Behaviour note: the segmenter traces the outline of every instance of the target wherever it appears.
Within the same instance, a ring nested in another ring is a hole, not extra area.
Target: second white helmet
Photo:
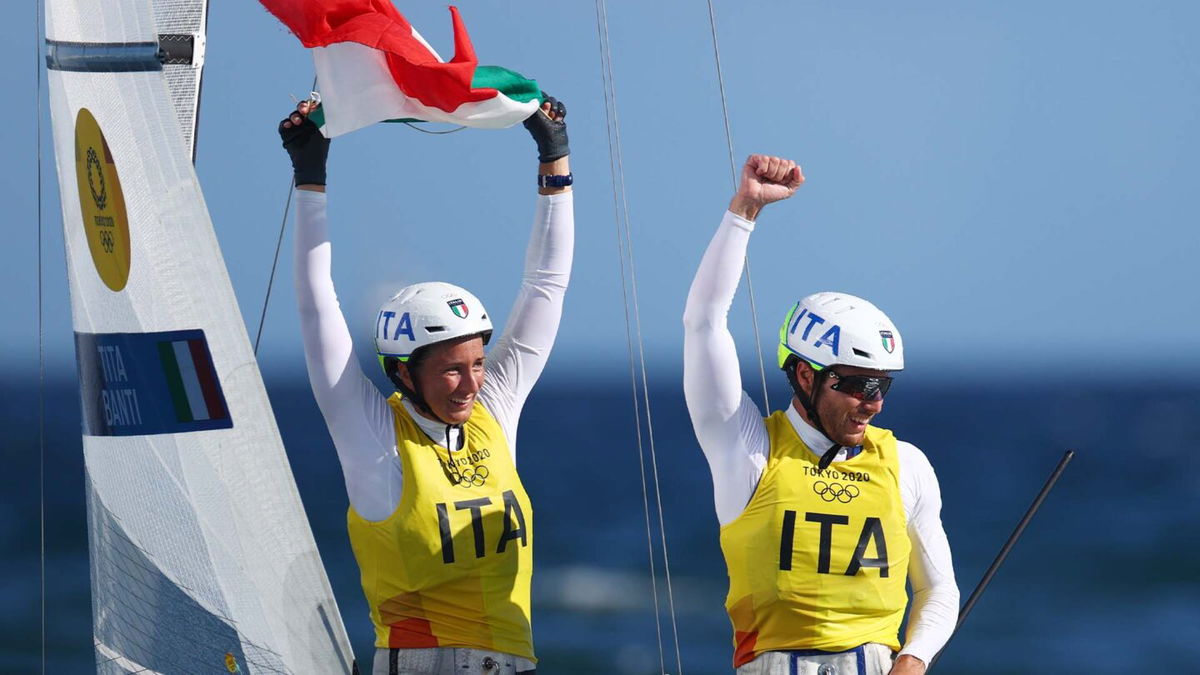
[[[442,282],[423,282],[404,287],[380,307],[375,326],[374,343],[381,362],[390,356],[406,363],[418,348],[471,335],[480,335],[486,345],[494,328],[483,304],[472,294],[457,286]]]
[[[834,292],[821,292],[804,297],[794,305],[781,327],[778,351],[778,366],[785,369],[789,355],[793,354],[807,361],[818,369],[834,365],[846,365],[884,371],[898,371],[904,368],[903,343],[899,332],[891,320],[873,304],[856,296]]]

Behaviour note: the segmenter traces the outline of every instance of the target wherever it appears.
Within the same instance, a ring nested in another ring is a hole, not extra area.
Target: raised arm
[[[529,243],[527,247],[521,285],[503,332],[487,356],[486,377],[480,396],[481,401],[502,427],[515,457],[517,425],[522,406],[548,360],[561,318],[563,301],[571,270],[574,240],[573,201],[565,120],[565,105],[548,96],[546,102],[525,124],[538,145],[539,155],[537,207]]]
[[[387,517],[398,502],[402,479],[399,462],[393,461],[396,455],[393,419],[385,398],[363,373],[353,353],[351,334],[339,306],[331,275],[331,245],[328,234],[325,186],[325,161],[329,143],[306,118],[308,104],[304,104],[279,125],[282,139],[293,161],[297,185],[294,278],[306,362],[311,388],[323,415],[339,457],[351,505],[365,518],[378,521]]]
[[[704,255],[688,295],[684,318],[684,394],[693,426],[712,473],[717,516],[722,526],[736,518],[748,502],[766,461],[769,444],[760,412],[743,390],[735,344],[727,326],[727,315],[737,289],[754,220],[765,204],[790,197],[804,180],[799,167],[789,160],[756,155],[746,160],[739,189]]]

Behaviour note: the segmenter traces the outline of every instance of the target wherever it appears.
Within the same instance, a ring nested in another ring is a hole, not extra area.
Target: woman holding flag
[[[317,107],[304,101],[278,128],[292,160],[298,192],[295,243],[295,279],[309,379],[341,462],[349,499],[348,527],[376,634],[375,674],[476,672],[517,674],[536,672],[530,618],[533,513],[515,466],[515,438],[522,405],[547,361],[557,330],[572,260],[573,212],[564,105],[548,97],[525,123],[539,146],[537,207],[522,284],[507,325],[485,361],[484,348],[494,331],[486,309],[473,294],[447,283],[429,282],[406,286],[381,307],[374,326],[378,360],[398,391],[385,397],[359,368],[332,283],[326,212],[325,165],[329,144],[309,116]]]
[[[564,106],[509,70],[478,68],[464,27],[454,11],[456,56],[444,63],[389,3],[343,2],[263,0],[265,5],[313,49],[324,103],[303,102],[278,127],[292,162],[296,188],[295,280],[307,366],[312,388],[338,453],[349,498],[348,529],[375,630],[375,675],[460,673],[523,674],[536,672],[530,615],[533,527],[532,510],[515,465],[515,438],[522,405],[546,363],[557,332],[572,261],[574,226]],[[484,361],[493,326],[484,305],[468,291],[444,282],[424,282],[401,288],[376,314],[374,339],[379,362],[397,391],[389,396],[378,391],[360,369],[333,286],[326,209],[326,161],[330,138],[377,121],[405,117],[499,128],[523,120],[538,146],[537,203],[521,286],[504,331]]]

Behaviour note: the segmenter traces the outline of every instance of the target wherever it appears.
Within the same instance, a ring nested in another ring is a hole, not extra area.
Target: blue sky
[[[766,209],[750,247],[760,322],[768,359],[779,321],[795,298],[818,290],[842,290],[868,297],[891,315],[906,338],[910,369],[928,373],[960,368],[1017,373],[1047,366],[1100,373],[1101,364],[1196,371],[1200,312],[1196,280],[1200,81],[1199,5],[1187,2],[949,3],[717,2],[717,18],[737,158],[760,151],[792,157],[803,164],[808,181],[793,200]],[[431,136],[387,124],[335,140],[329,174],[336,288],[366,355],[373,310],[396,287],[419,280],[447,280],[473,289],[501,320],[515,294],[534,203],[535,147],[522,128]],[[732,190],[705,3],[613,1],[609,19],[645,338],[652,372],[673,373],[679,369],[682,307],[693,272]],[[568,104],[577,200],[577,250],[573,282],[551,372],[564,377],[625,367],[625,340],[595,12],[592,3],[464,2],[458,3],[482,61],[521,70]],[[290,172],[273,126],[312,82],[312,61],[294,38],[255,2],[212,3],[197,169],[249,331],[257,327]],[[25,3],[0,30],[0,86],[13,102],[0,136],[7,157],[0,170],[0,197],[10,217],[0,274],[6,292],[0,336],[5,370],[23,369],[37,359],[34,9]],[[50,374],[73,375],[74,360],[48,117],[43,118],[45,346]],[[288,240],[264,331],[262,359],[267,367],[301,367]],[[441,3],[396,3],[446,58],[450,51],[450,17]],[[730,320],[746,367],[754,356],[747,304],[740,296]]]

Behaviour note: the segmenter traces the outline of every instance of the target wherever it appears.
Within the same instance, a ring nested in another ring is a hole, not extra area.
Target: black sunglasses
[[[882,400],[893,382],[893,378],[888,376],[842,375],[832,370],[827,370],[828,375],[837,380],[831,387],[832,389],[865,401],[873,401]]]

